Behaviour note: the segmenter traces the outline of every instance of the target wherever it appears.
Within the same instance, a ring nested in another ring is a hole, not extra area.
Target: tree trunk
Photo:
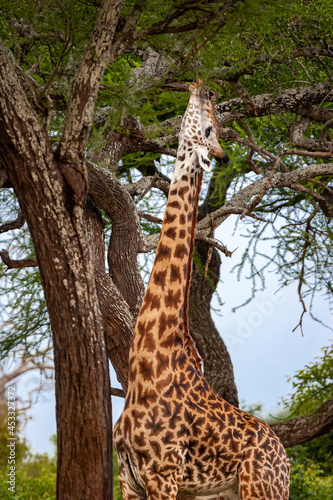
[[[65,180],[68,176],[55,160],[45,128],[25,96],[14,67],[4,45],[0,42],[0,150],[2,159],[28,224],[38,261],[53,334],[56,381],[56,405],[58,444],[58,463],[57,498],[64,500],[72,498],[85,499],[105,499],[111,497],[112,459],[112,439],[110,385],[104,333],[83,216],[83,211],[78,193],[82,195],[86,190],[86,174],[82,165],[78,165],[70,172],[71,184],[79,187],[75,195]]]

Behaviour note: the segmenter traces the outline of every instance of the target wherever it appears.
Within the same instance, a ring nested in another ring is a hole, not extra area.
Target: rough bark
[[[99,207],[103,208],[110,218],[112,223],[112,231],[108,251],[108,256],[109,272],[113,282],[129,306],[131,313],[136,317],[141,306],[144,293],[144,284],[138,266],[137,258],[138,250],[141,239],[141,231],[139,218],[135,204],[127,191],[116,178],[106,171],[102,171],[93,170],[90,165],[90,182],[89,193],[96,202]]]
[[[66,120],[59,149],[59,157],[64,161],[70,164],[77,161],[83,152],[83,148],[88,137],[92,126],[95,103],[101,80],[107,66],[110,63],[112,42],[117,25],[123,0],[103,0],[100,8],[98,17],[86,52],[77,71],[73,82],[69,104],[66,115]]]
[[[104,223],[101,216],[100,210],[88,199],[88,203],[85,210],[85,222],[87,230],[88,242],[90,248],[95,249],[92,253],[94,270],[94,274],[103,321],[106,345],[109,360],[111,361],[116,372],[119,381],[126,393],[128,382],[128,357],[131,339],[134,330],[135,322],[132,313],[128,304],[114,283],[111,275],[106,273],[105,264],[105,244]],[[92,196],[97,193],[92,189]],[[100,203],[104,209],[104,203]]]
[[[278,115],[282,113],[290,112],[311,118],[319,122],[325,122],[333,117],[333,112],[329,109],[324,109],[315,107],[316,103],[320,106],[323,102],[331,102],[333,98],[333,86],[328,82],[297,88],[287,89],[280,92],[277,96],[272,94],[263,94],[252,97],[253,107],[247,106],[243,99],[239,98],[231,99],[216,106],[216,112],[217,120],[221,125],[235,120],[240,120],[249,117],[255,117],[271,115]]]
[[[273,424],[271,426],[275,433],[278,435],[285,447],[291,447],[302,444],[322,435],[331,432],[333,429],[333,399],[330,399],[323,404],[316,410],[312,413],[301,417],[297,417],[286,421]]]
[[[87,244],[81,207],[75,203],[72,190],[66,183],[53,154],[45,128],[28,101],[19,83],[10,57],[1,42],[0,49],[0,148],[1,156],[27,222],[33,241],[38,261],[53,334],[56,381],[56,404],[58,440],[58,464],[57,497],[63,500],[68,498],[108,498],[111,494],[111,419],[110,386],[103,328],[89,251]],[[93,426],[95,433],[89,431]]]

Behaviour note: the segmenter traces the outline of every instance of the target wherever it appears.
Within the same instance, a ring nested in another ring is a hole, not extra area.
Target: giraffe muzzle
[[[222,157],[217,157],[216,160],[218,164],[222,164],[222,163],[227,166],[231,163],[231,159],[229,158],[227,154],[223,154],[225,155],[221,158]]]

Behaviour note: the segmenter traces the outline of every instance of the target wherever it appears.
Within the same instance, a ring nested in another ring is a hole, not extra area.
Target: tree
[[[255,290],[262,284],[265,270],[270,265],[279,270],[282,286],[297,278],[299,297],[305,314],[307,297],[319,291],[331,295],[333,167],[330,132],[333,122],[331,73],[333,50],[331,30],[333,11],[330,2],[233,0],[204,2],[127,2],[119,0],[88,1],[2,2],[0,57],[0,175],[3,199],[1,232],[7,234],[6,249],[1,252],[4,268],[14,269],[3,276],[7,300],[2,305],[6,336],[2,339],[3,356],[22,347],[44,350],[47,334],[52,330],[56,379],[58,442],[58,498],[67,499],[74,493],[79,498],[107,498],[111,493],[111,421],[110,390],[107,357],[111,360],[125,392],[127,385],[127,356],[132,332],[145,289],[137,255],[148,256],[157,246],[161,212],[166,200],[182,113],[186,109],[188,83],[200,76],[210,85],[228,154],[234,159],[229,169],[216,164],[211,179],[207,179],[196,232],[197,246],[191,290],[190,319],[191,330],[205,363],[205,374],[217,392],[237,406],[238,399],[231,360],[210,316],[210,301],[219,277],[220,253],[230,256],[230,250],[214,240],[214,231],[232,213],[248,220],[250,243],[240,265],[250,262]],[[277,249],[259,269],[257,262],[258,246],[269,230]],[[328,422],[318,414],[318,434],[332,429],[332,399],[328,404]],[[286,441],[297,424],[301,440],[309,420],[298,420],[287,426]],[[107,241],[108,272],[105,267],[105,237]],[[10,214],[19,203],[15,222]],[[27,285],[37,293],[23,294]],[[37,292],[40,278],[44,296]]]

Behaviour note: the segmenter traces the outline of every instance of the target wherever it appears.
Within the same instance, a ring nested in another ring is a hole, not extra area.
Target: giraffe
[[[118,460],[120,484],[124,500],[174,500],[179,491],[197,497],[216,497],[246,500],[254,499],[285,500],[289,499],[289,461],[281,442],[266,423],[226,402],[213,391],[204,377],[199,356],[189,332],[187,312],[197,210],[203,170],[211,171],[211,155],[228,164],[229,160],[218,142],[219,130],[212,103],[201,82],[190,84],[190,100],[182,122],[175,168],[152,272],[137,321],[130,351],[129,366],[129,384],[123,412],[114,428],[114,439]]]

